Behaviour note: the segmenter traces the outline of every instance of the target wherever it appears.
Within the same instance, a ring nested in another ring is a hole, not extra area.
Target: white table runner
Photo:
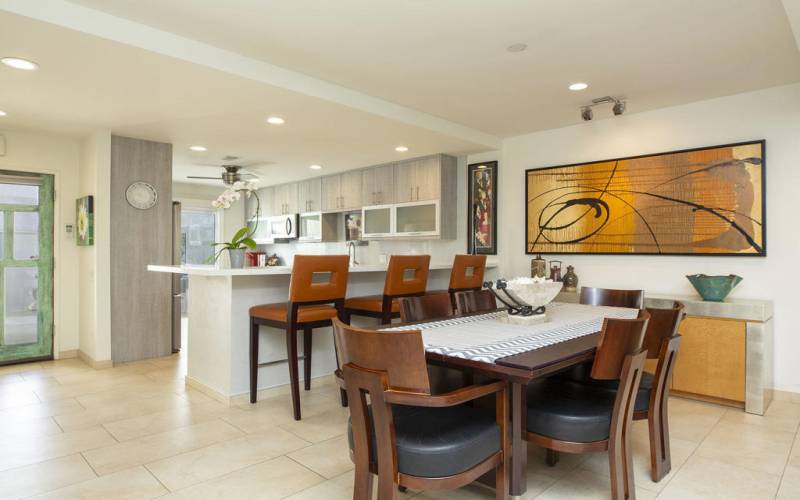
[[[540,348],[583,336],[595,333],[601,330],[604,318],[629,319],[637,318],[638,309],[614,307],[605,307],[553,302],[547,305],[546,321],[528,326],[512,324],[499,320],[504,311],[406,326],[386,328],[385,331],[421,330],[426,351],[471,360],[493,363],[500,358]]]

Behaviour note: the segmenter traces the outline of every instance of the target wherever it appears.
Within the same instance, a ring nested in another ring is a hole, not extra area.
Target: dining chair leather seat
[[[381,313],[383,301],[383,297],[380,295],[374,295],[372,296],[366,296],[350,298],[345,300],[345,308],[364,310]],[[397,300],[393,300],[391,310],[392,313],[400,313],[400,308],[399,303]]]
[[[308,323],[329,320],[337,316],[337,310],[334,306],[328,305],[309,305],[299,307],[298,312],[298,323]],[[276,321],[287,321],[288,311],[287,303],[275,303],[273,304],[265,304],[252,307],[249,311],[249,316]]]
[[[591,363],[577,365],[566,371],[559,374],[553,378],[570,381],[575,383],[587,385],[596,390],[605,392],[613,397],[617,392],[619,385],[619,381],[615,380],[594,380],[589,377],[591,369]],[[647,411],[648,409],[651,391],[654,381],[653,374],[643,371],[634,406],[635,411]]]
[[[447,477],[466,471],[500,450],[500,430],[493,415],[484,413],[464,405],[436,408],[392,405],[395,432],[398,472],[405,474],[423,477]],[[352,425],[348,420],[348,438],[350,449],[353,449]],[[376,456],[374,428],[373,428],[371,456]]]

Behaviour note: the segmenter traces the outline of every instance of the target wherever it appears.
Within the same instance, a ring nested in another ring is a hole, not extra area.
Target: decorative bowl
[[[539,278],[534,278],[520,277],[507,281],[507,290],[522,301],[536,309],[549,303],[554,300],[562,288],[563,283]]]
[[[737,275],[719,276],[709,276],[702,274],[696,274],[694,275],[687,275],[687,278],[696,290],[705,301],[710,301],[719,302],[723,301],[733,289],[737,285],[744,279]]]

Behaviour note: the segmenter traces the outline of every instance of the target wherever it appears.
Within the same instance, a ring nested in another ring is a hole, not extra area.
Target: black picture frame
[[[602,255],[625,256],[637,255],[644,256],[679,256],[702,257],[767,257],[767,194],[766,190],[767,182],[767,173],[766,164],[767,156],[766,139],[760,139],[733,143],[685,149],[592,161],[567,164],[538,168],[530,168],[525,170],[525,204],[524,208],[525,214],[524,238],[525,254],[530,255]],[[761,220],[760,224],[761,230],[761,251],[749,253],[721,253],[637,252],[626,253],[620,252],[580,252],[558,251],[541,251],[537,249],[530,250],[528,241],[529,215],[528,202],[530,198],[528,178],[529,173],[533,171],[540,171],[625,160],[629,160],[675,154],[686,153],[711,149],[752,145],[759,144],[761,148]]]
[[[496,255],[498,246],[497,237],[497,217],[498,211],[497,207],[498,195],[498,161],[493,161],[468,164],[467,188],[468,192],[467,223],[467,250],[469,254]],[[480,240],[477,236],[475,226],[477,218],[477,211],[481,209],[486,210],[485,206],[481,207],[478,203],[485,203],[475,199],[475,193],[478,188],[476,180],[479,175],[482,177],[488,175],[490,185],[488,206],[489,214],[489,234],[491,242],[489,245],[477,244]]]

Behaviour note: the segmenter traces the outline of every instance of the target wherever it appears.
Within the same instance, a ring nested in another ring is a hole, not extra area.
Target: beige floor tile
[[[5,384],[0,386],[0,410],[8,408],[40,403],[40,400],[32,389],[20,384]]]
[[[695,499],[744,500],[771,499],[775,497],[780,479],[780,475],[774,475],[696,456],[692,456],[667,485],[659,496],[659,500],[690,500]]]
[[[160,497],[168,491],[143,467],[137,467],[110,475],[97,478],[60,489],[33,498],[40,500],[62,500],[69,499],[92,500],[144,500]]]
[[[99,475],[104,475],[135,466],[145,464],[211,445],[215,443],[232,440],[242,436],[242,432],[234,427],[220,420],[215,420],[169,431],[88,451],[84,453],[86,459]]]
[[[422,500],[493,500],[496,498],[494,490],[484,486],[476,484],[471,484],[455,490],[444,490],[424,491],[411,498]]]
[[[0,499],[12,499],[23,498],[43,493],[92,479],[96,477],[93,471],[80,454],[72,455],[6,471],[0,473]]]
[[[19,416],[0,415],[0,442],[4,439],[25,436],[31,437],[46,436],[63,432],[52,417],[36,417],[35,418]]]
[[[115,385],[112,389],[85,395],[75,397],[81,405],[88,409],[98,408],[104,406],[121,404],[135,400],[163,397],[167,398],[175,396],[174,390],[169,387],[164,387],[154,383],[145,377],[138,375],[132,377],[142,377],[145,381],[143,382],[139,381],[129,384],[123,384]]]
[[[744,410],[731,408],[727,410],[720,421],[733,424],[750,425],[761,426],[793,433],[796,432],[800,423],[800,417],[782,416],[776,416],[773,414],[763,416],[747,413]]]
[[[691,400],[683,398],[674,397],[669,400],[669,410],[670,432],[671,436],[686,441],[699,443],[708,435],[726,411],[726,407]]]
[[[778,401],[772,401],[764,415],[770,417],[792,418],[800,421],[800,402]]]
[[[329,479],[342,474],[353,468],[353,464],[349,457],[349,450],[346,436],[340,436],[330,440],[321,442],[289,454],[288,456],[317,473]]]
[[[598,474],[579,468],[566,475],[536,498],[536,500],[595,500],[607,500],[610,496],[610,480],[608,476]],[[655,493],[636,487],[636,499],[643,500],[648,500],[657,498]]]
[[[52,435],[44,439],[30,439],[29,437],[21,436],[4,440],[2,451],[0,455],[0,470],[5,470],[97,448],[116,443],[112,436],[103,428],[99,427],[85,430],[71,432]]]
[[[23,372],[27,372],[36,370],[40,370],[42,368],[41,363],[37,362],[31,363],[25,363],[2,366],[0,366],[0,375],[19,374]]]
[[[772,474],[781,474],[788,458],[794,433],[768,427],[742,424],[735,424],[728,422],[720,422],[697,449],[695,453],[697,456]]]
[[[321,499],[330,500],[351,500],[353,497],[353,471],[351,470],[332,479],[326,480],[308,489],[286,498],[293,500],[317,500]],[[420,492],[408,490],[407,492],[397,492],[396,499],[403,500],[414,497]],[[377,479],[373,483],[373,490],[377,491]],[[376,493],[372,498],[377,498]]]
[[[278,458],[254,465],[173,493],[162,498],[165,500],[197,500],[228,499],[278,500],[311,487],[324,481],[325,479],[286,457]]]
[[[25,383],[25,379],[18,373],[12,372],[3,373],[5,372],[0,372],[0,385],[11,384],[16,384]]]
[[[248,435],[242,438],[217,444],[148,464],[147,468],[171,491],[179,490],[276,457],[309,445],[309,443],[286,431],[274,429],[268,433]]]
[[[545,476],[553,478],[560,478],[564,476],[575,469],[590,457],[588,454],[578,454],[562,453],[558,462],[555,466],[548,466],[545,461],[546,450],[539,446],[528,443],[528,471]]]
[[[150,381],[146,377],[139,375],[127,375],[117,378],[105,378],[97,379],[91,378],[84,381],[65,384],[52,385],[35,389],[37,396],[43,401],[49,401],[67,398],[74,398],[89,395],[106,391],[113,391],[120,387],[137,382],[142,383]]]
[[[21,406],[0,410],[0,416],[6,416],[35,418],[48,417],[82,411],[85,409],[73,398],[51,401],[47,401],[30,405]]]
[[[201,423],[223,417],[235,416],[244,412],[240,409],[229,407],[217,402],[189,405],[179,404],[171,409],[106,423],[103,425],[117,440],[122,441],[143,437],[190,425]]]
[[[347,433],[347,423],[350,415],[348,408],[342,408],[338,405],[329,411],[309,417],[305,417],[299,421],[291,421],[285,424],[280,425],[281,428],[287,430],[309,442],[321,442]]]
[[[161,394],[150,398],[136,399],[89,408],[79,411],[56,416],[56,420],[65,431],[81,429],[114,422],[130,418],[189,406],[189,402],[173,394]]]
[[[800,499],[800,456],[791,458],[782,476],[780,485],[777,496],[777,500],[795,500]]]

